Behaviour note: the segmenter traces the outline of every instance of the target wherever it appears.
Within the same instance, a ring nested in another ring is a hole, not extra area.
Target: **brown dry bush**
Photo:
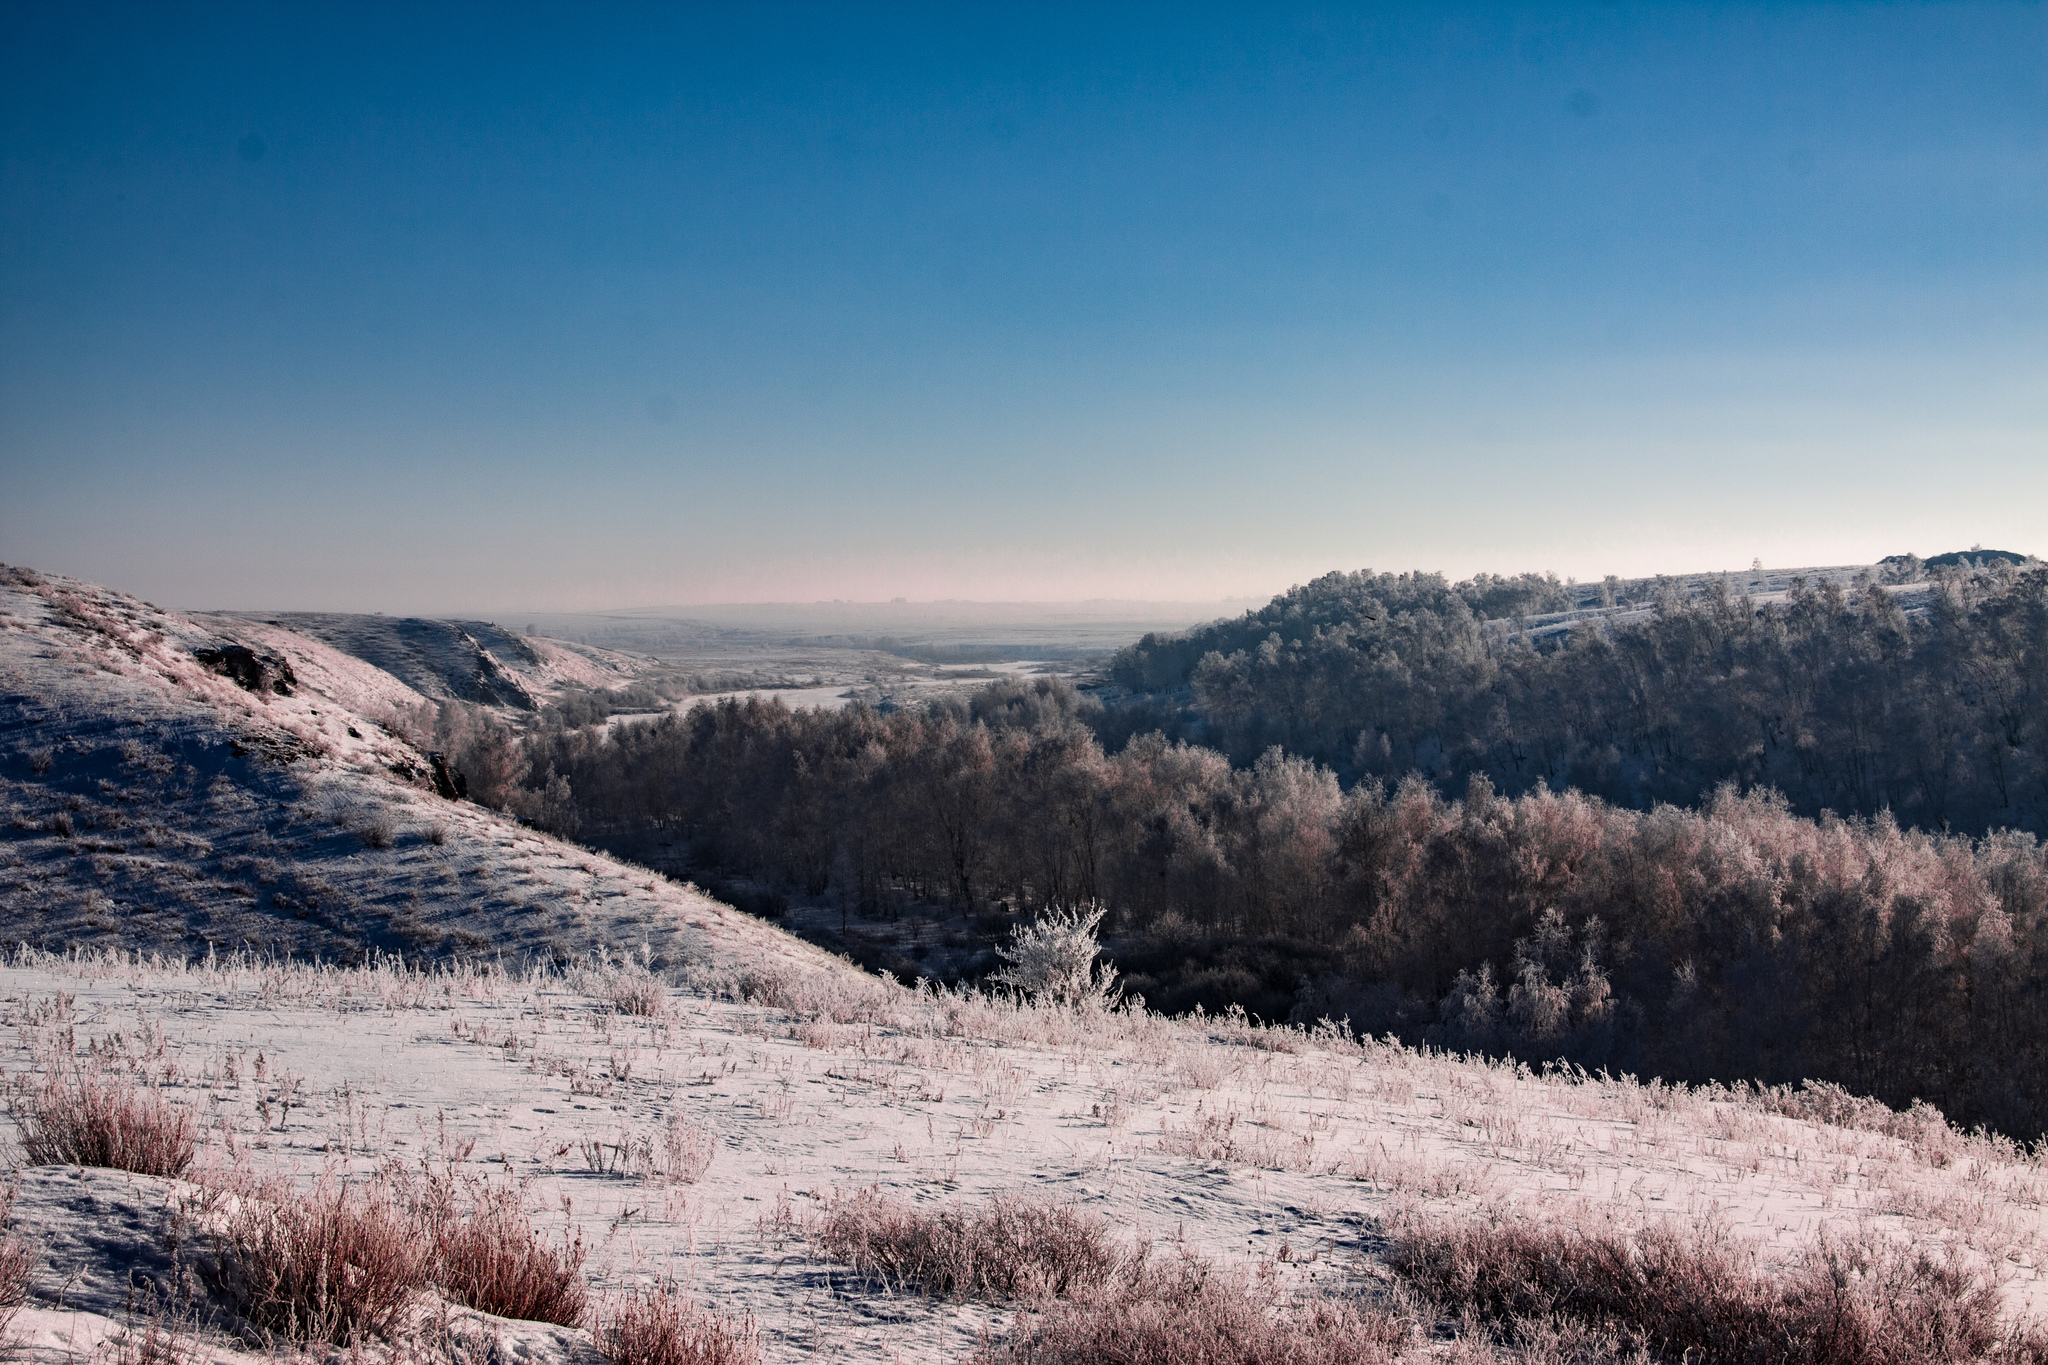
[[[1054,1297],[1104,1287],[1139,1255],[1113,1242],[1105,1222],[1070,1208],[1038,1200],[998,1197],[977,1211],[958,1206],[928,1211],[885,1198],[872,1190],[831,1202],[813,1238],[825,1255],[893,1288],[958,1299],[1026,1299]]]
[[[24,1159],[29,1164],[71,1164],[127,1170],[147,1175],[177,1178],[192,1164],[198,1142],[192,1112],[128,1081],[93,1071],[52,1072],[12,1094],[8,1109],[18,1123]]]
[[[216,1274],[222,1289],[249,1321],[292,1342],[352,1344],[373,1336],[391,1337],[429,1279],[431,1246],[419,1223],[381,1190],[343,1187],[329,1180],[302,1198],[263,1199],[244,1194],[220,1235]]]
[[[1051,1307],[1032,1320],[1021,1319],[1013,1339],[1003,1344],[984,1342],[978,1365],[1393,1365],[1410,1357],[1414,1334],[1410,1326],[1395,1316],[1324,1295],[1284,1304],[1271,1284],[1221,1270],[1199,1258],[1184,1255],[1168,1263],[1143,1265],[1102,1292]]]
[[[0,1332],[4,1330],[28,1298],[32,1284],[34,1260],[30,1250],[16,1238],[0,1234]],[[18,1182],[10,1181],[0,1188],[0,1228],[6,1224],[19,1191]]]
[[[0,1332],[4,1330],[27,1300],[32,1283],[33,1259],[28,1248],[12,1237],[0,1237]]]
[[[598,1349],[617,1365],[759,1365],[762,1348],[751,1316],[729,1317],[700,1307],[669,1285],[663,1285],[630,1297],[604,1313],[593,1336]]]
[[[1927,1365],[1942,1362],[2048,1359],[2039,1340],[2019,1337],[1999,1322],[1997,1289],[1987,1279],[1930,1255],[1871,1243],[1817,1246],[1788,1272],[1767,1276],[1744,1249],[1715,1227],[1652,1227],[1630,1234],[1576,1227],[1475,1222],[1441,1223],[1416,1219],[1399,1228],[1387,1257],[1394,1270],[1443,1308],[1489,1320],[1520,1340],[1561,1325],[1611,1331],[1688,1362],[1739,1362],[1743,1365]]]
[[[575,1326],[582,1322],[589,1294],[581,1272],[587,1251],[580,1237],[550,1246],[521,1211],[514,1191],[491,1191],[467,1217],[443,1221],[434,1236],[435,1279],[450,1297],[476,1310],[503,1317]]]

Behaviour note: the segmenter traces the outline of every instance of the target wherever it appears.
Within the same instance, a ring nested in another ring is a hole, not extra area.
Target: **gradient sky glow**
[[[16,5],[0,21],[0,559],[91,577],[171,605],[487,612],[817,598],[1199,598],[1271,592],[1330,568],[1640,573],[1869,560],[1985,544],[2048,555],[2048,6],[1600,6],[1536,8],[731,7],[737,11],[268,7],[200,13]]]

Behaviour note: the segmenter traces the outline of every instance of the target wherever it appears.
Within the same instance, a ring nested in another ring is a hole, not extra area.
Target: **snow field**
[[[1169,1021],[1140,1013],[1040,1008],[1003,998],[910,992],[841,972],[753,976],[712,992],[661,991],[645,1015],[647,976],[631,963],[599,959],[566,971],[468,967],[428,972],[384,962],[346,970],[228,957],[194,964],[23,952],[0,972],[0,1066],[17,1079],[54,1066],[97,1064],[138,1075],[202,1116],[202,1180],[232,1175],[372,1181],[429,1169],[512,1185],[547,1234],[581,1233],[599,1297],[668,1278],[705,1304],[754,1316],[771,1359],[964,1360],[1013,1310],[893,1294],[817,1257],[806,1236],[830,1201],[870,1189],[909,1201],[976,1204],[998,1194],[1038,1195],[1106,1217],[1124,1235],[1309,1284],[1353,1290],[1383,1281],[1384,1224],[1407,1210],[1630,1225],[1714,1219],[1770,1254],[1789,1255],[1819,1233],[1939,1242],[1998,1270],[2013,1312],[2039,1312],[2043,1172],[2033,1153],[1927,1126],[1900,1136],[1785,1117],[1752,1092],[1697,1092],[1509,1067],[1228,1019]]]

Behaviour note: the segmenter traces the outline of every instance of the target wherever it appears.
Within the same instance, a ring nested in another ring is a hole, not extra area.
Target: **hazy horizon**
[[[738,13],[513,11],[486,27],[453,10],[168,13],[109,5],[10,11],[0,34],[0,559],[104,581],[171,605],[449,614],[889,598],[1025,601],[1258,599],[1336,568],[1641,576],[1989,547],[2048,548],[2048,8],[1949,6],[965,12],[791,7]]]
[[[515,603],[399,614],[378,608],[304,607],[285,603],[193,606],[178,609],[242,614],[316,612],[491,618],[549,618],[606,617],[693,620],[709,624],[731,623],[761,614],[830,611],[939,616],[943,610],[966,611],[970,619],[985,622],[1002,613],[1038,621],[1053,613],[1110,621],[1141,615],[1179,615],[1192,622],[1259,608],[1306,579],[1284,584],[1270,592],[1209,598],[1154,598],[1008,599],[930,598],[774,600],[649,603],[644,605],[553,608]],[[1678,578],[1723,574],[1740,578],[1749,566],[1662,570],[1633,576],[1640,579],[1663,575]],[[1845,567],[1840,564],[1809,564],[1764,566],[1763,572],[1781,573]],[[1396,573],[1437,573],[1441,570],[1357,566],[1357,570]],[[1566,581],[1595,582],[1604,575],[1557,575]],[[1984,549],[2033,553],[2020,547],[1979,546]],[[1325,572],[1353,572],[1352,568],[1334,566]],[[1473,576],[1445,574],[1454,582]]]

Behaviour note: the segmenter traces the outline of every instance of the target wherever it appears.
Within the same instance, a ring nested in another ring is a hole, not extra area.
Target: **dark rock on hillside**
[[[464,774],[450,768],[443,753],[439,751],[433,751],[428,754],[434,787],[438,795],[449,800],[464,799],[468,798],[468,784]]]
[[[246,691],[258,694],[290,695],[298,682],[288,661],[276,654],[260,653],[244,645],[229,644],[218,647],[201,647],[193,650],[195,659],[217,673],[229,678]]]

